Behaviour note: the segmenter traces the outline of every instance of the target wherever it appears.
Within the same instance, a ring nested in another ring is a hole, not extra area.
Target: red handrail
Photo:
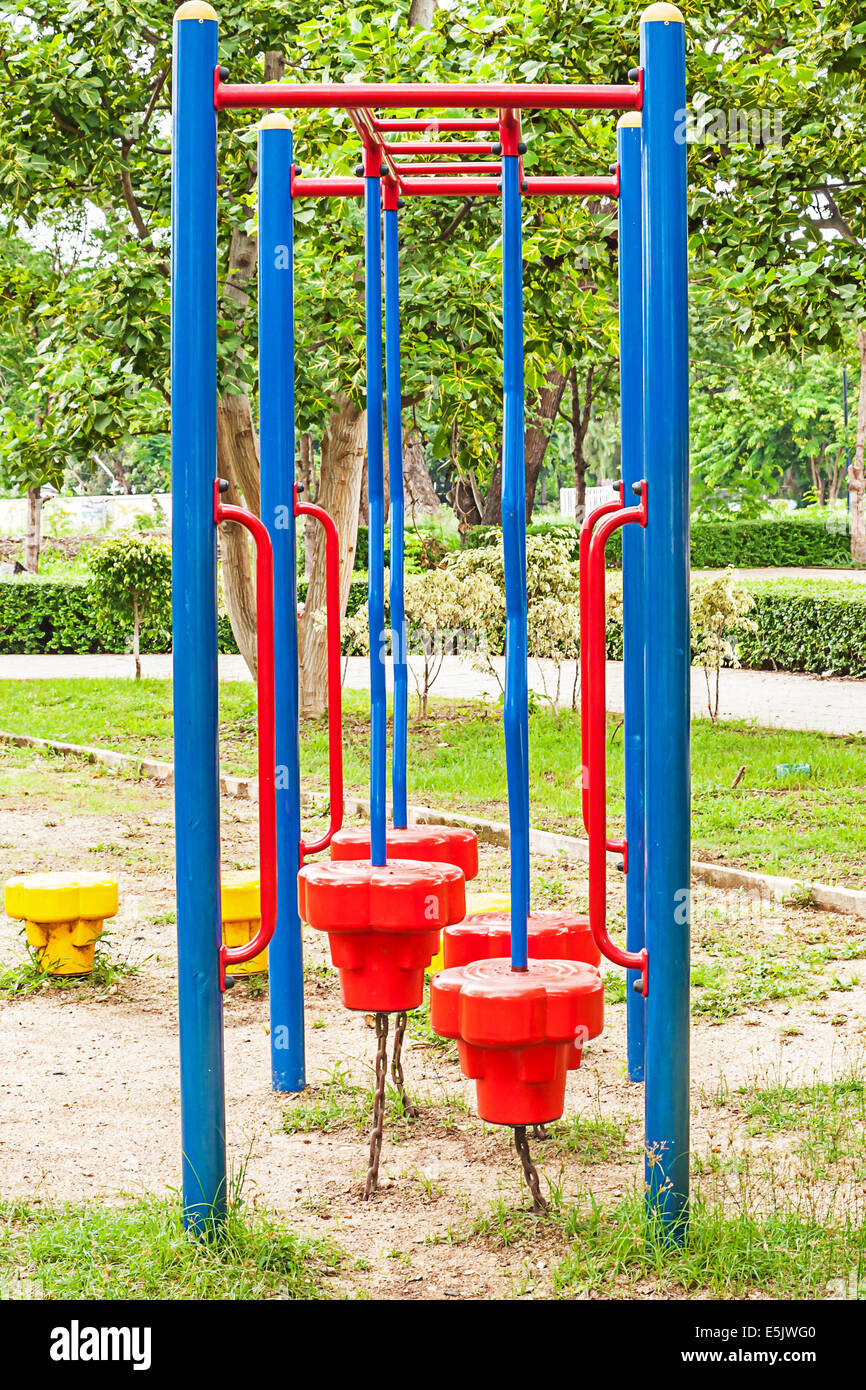
[[[294,516],[310,516],[319,521],[325,531],[326,549],[327,661],[330,817],[328,829],[320,839],[308,845],[302,840],[299,847],[301,864],[307,856],[323,851],[330,845],[332,837],[342,827],[344,807],[342,746],[341,651],[340,614],[339,544],[337,529],[333,518],[321,508],[309,503],[300,503],[297,485],[294,490]]]
[[[582,816],[585,830],[589,835],[589,815],[588,784],[586,760],[589,739],[588,728],[588,703],[585,693],[588,689],[590,679],[588,629],[588,568],[590,544],[595,526],[604,517],[625,507],[624,483],[619,481],[619,501],[603,503],[587,514],[581,528],[579,543],[580,621],[581,723],[582,773]],[[608,851],[621,853],[623,857],[623,870],[627,871],[627,842],[624,837],[621,841],[607,840]]]
[[[589,913],[592,935],[602,954],[616,964],[641,972],[641,993],[646,997],[648,984],[648,959],[646,949],[633,953],[617,946],[608,935],[606,919],[606,852],[609,847],[606,826],[606,709],[605,650],[606,628],[605,595],[605,545],[615,529],[630,523],[647,524],[647,483],[639,483],[641,498],[639,506],[616,507],[590,536],[586,564],[588,590],[581,595],[581,610],[586,609],[586,626],[588,686],[581,696],[586,711],[588,738],[584,755],[584,784],[588,793],[589,879]]]
[[[226,989],[226,965],[246,962],[264,950],[274,935],[277,913],[276,799],[275,775],[276,755],[275,721],[274,618],[273,552],[269,534],[261,520],[243,508],[220,502],[220,478],[214,484],[214,523],[234,522],[246,528],[252,535],[256,545],[257,655],[257,708],[260,896],[260,926],[254,937],[242,945],[229,947],[222,943],[220,950],[220,989]]]

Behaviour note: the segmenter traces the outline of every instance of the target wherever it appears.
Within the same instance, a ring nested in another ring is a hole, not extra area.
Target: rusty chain
[[[395,1024],[391,1071],[392,1077],[397,1094],[401,1101],[404,1117],[417,1119],[419,1112],[417,1107],[406,1094],[402,1064],[402,1049],[407,1023],[407,1014],[405,1010],[397,1013]]]
[[[545,1212],[549,1210],[547,1202],[541,1193],[539,1175],[531,1159],[526,1130],[526,1126],[514,1126],[514,1141],[516,1150],[521,1162],[525,1179],[533,1200],[533,1210]]]
[[[375,1018],[377,1045],[375,1068],[376,1083],[374,1096],[373,1123],[370,1139],[369,1159],[364,1192],[365,1199],[369,1199],[376,1191],[378,1186],[378,1173],[383,1134],[387,1073],[387,1045],[389,1021],[387,1012],[377,1012]]]

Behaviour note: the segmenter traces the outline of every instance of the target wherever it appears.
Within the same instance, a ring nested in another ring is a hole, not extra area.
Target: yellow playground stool
[[[8,917],[24,920],[27,942],[35,950],[39,968],[50,975],[71,977],[87,975],[93,971],[95,944],[103,932],[104,919],[113,917],[118,911],[118,882],[99,874],[50,872],[24,875],[8,880],[5,886],[5,909]]]
[[[485,914],[497,914],[510,912],[511,900],[509,893],[493,891],[479,891],[466,893],[466,915]],[[428,967],[428,974],[433,975],[442,969],[444,962],[441,937],[439,949]]]
[[[259,930],[261,917],[260,898],[260,879],[258,870],[246,870],[222,874],[221,879],[221,914],[223,943],[229,947],[247,944]],[[250,975],[268,973],[268,954],[266,949],[246,962],[227,966],[226,973],[233,976]]]

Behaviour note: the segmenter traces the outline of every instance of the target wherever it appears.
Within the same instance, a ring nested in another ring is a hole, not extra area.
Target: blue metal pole
[[[641,149],[641,115],[636,112],[621,116],[616,131],[620,183],[618,214],[620,370],[620,395],[622,475],[628,503],[633,485],[643,478],[642,267],[640,173]],[[627,950],[637,952],[645,946],[644,698],[644,528],[628,526],[622,530],[625,728],[625,827],[628,861],[626,881]],[[627,972],[627,1073],[631,1082],[644,1080],[645,1000],[632,986],[641,976],[636,970]]]
[[[526,557],[526,496],[524,443],[524,407],[522,217],[519,159],[516,153],[502,155],[503,354],[504,415],[503,424],[502,513],[506,603],[506,636],[504,725],[510,832],[511,956],[513,969],[527,968],[527,919],[529,911],[529,800]]]
[[[291,125],[282,113],[271,113],[260,122],[258,138],[258,186],[259,264],[258,271],[260,494],[261,516],[271,536],[274,556],[276,729],[276,787],[278,910],[275,933],[269,948],[269,985],[272,1086],[277,1092],[295,1092],[305,1088],[305,1071],[302,939],[296,892],[301,831],[298,708],[298,654],[295,521],[293,502],[295,439],[292,179],[293,137]]]
[[[186,1227],[205,1233],[224,1220],[226,1196],[225,1114],[222,1003],[219,981],[220,901],[216,549],[213,490],[217,467],[216,432],[216,118],[213,102],[213,75],[218,53],[218,24],[211,6],[193,0],[176,11],[174,26],[172,182],[171,353],[173,542],[173,677],[175,813],[183,1216]]]
[[[377,165],[375,174],[370,172],[375,152],[367,151],[365,185],[365,266],[367,445],[368,509],[368,608],[370,651],[371,722],[370,762],[371,862],[380,866],[386,862],[387,704],[385,663],[384,560],[384,443],[382,339],[382,269],[381,180]]]
[[[684,24],[680,11],[670,4],[653,4],[641,20],[641,63],[644,73],[642,164],[644,297],[644,465],[648,488],[648,522],[645,534],[646,591],[646,930],[649,970],[646,1029],[645,1086],[647,1206],[672,1241],[683,1242],[687,1234],[689,1159],[690,680],[689,601],[689,535],[686,143],[680,138],[686,101]]]
[[[385,341],[390,510],[390,614],[394,674],[392,760],[392,814],[395,827],[405,827],[407,823],[408,634],[406,628],[404,596],[404,494],[401,401],[400,321],[399,312],[399,248],[397,207],[386,206],[384,214],[385,286]]]

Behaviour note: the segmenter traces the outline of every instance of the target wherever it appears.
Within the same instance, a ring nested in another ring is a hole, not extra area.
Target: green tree
[[[93,576],[92,589],[97,605],[108,615],[124,619],[131,627],[136,680],[141,678],[140,645],[141,620],[156,611],[164,610],[170,602],[171,588],[171,549],[165,540],[136,532],[125,532],[109,539],[94,549],[89,558]]]

